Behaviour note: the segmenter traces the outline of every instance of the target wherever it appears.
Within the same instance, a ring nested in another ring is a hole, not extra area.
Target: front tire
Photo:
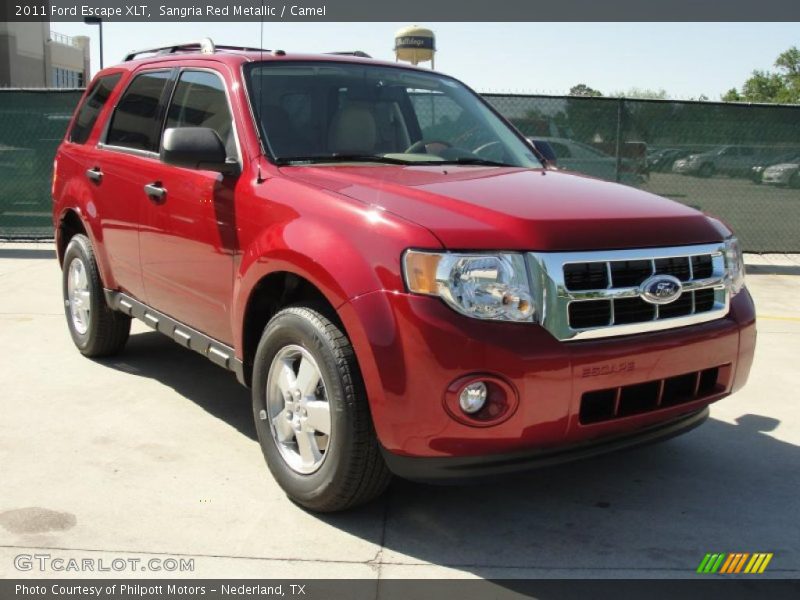
[[[99,357],[112,355],[121,351],[128,339],[132,320],[128,316],[110,309],[106,303],[98,267],[90,240],[84,234],[78,234],[72,237],[65,251],[62,274],[62,290],[67,321],[71,337],[79,351],[87,357]]]
[[[362,504],[380,495],[389,483],[391,476],[382,458],[370,414],[365,391],[351,344],[341,328],[316,307],[296,306],[284,309],[275,315],[265,329],[255,356],[252,392],[253,409],[259,441],[268,466],[275,479],[293,501],[311,510],[322,512],[334,512]]]
[[[716,170],[713,164],[709,163],[704,163],[699,170],[699,176],[705,178],[710,178],[715,174]]]

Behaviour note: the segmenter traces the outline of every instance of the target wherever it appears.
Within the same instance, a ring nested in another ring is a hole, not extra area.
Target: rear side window
[[[73,125],[67,139],[73,143],[82,144],[86,142],[97,120],[100,113],[120,79],[122,73],[115,73],[97,79],[79,109]]]
[[[106,140],[106,144],[134,149],[154,152],[158,151],[160,128],[160,109],[162,95],[171,75],[170,71],[147,72],[136,76],[123,95],[113,115]]]

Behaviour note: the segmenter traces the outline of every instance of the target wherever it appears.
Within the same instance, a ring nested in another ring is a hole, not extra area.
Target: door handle
[[[94,167],[89,169],[85,172],[86,177],[90,180],[96,183],[101,183],[103,176],[102,170],[98,167]]]
[[[151,200],[156,201],[163,201],[167,194],[167,190],[158,182],[154,182],[149,184],[144,185],[144,190],[146,194]]]

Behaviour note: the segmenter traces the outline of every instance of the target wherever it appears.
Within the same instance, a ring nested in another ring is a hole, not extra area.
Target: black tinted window
[[[231,115],[222,79],[213,73],[205,71],[184,71],[180,77],[169,110],[166,128],[183,127],[205,127],[214,129],[226,147],[228,157],[233,159],[237,156],[235,136],[233,131]]]
[[[68,137],[69,141],[80,144],[85,143],[91,132],[101,111],[121,77],[121,72],[98,78],[87,95],[78,112]]]
[[[548,142],[542,141],[533,141],[536,148],[542,155],[546,160],[553,161],[557,159],[556,154],[552,147]]]
[[[158,148],[160,130],[159,113],[160,100],[170,75],[169,71],[161,71],[141,74],[136,76],[123,95],[114,113],[106,140],[106,144],[156,152]]]

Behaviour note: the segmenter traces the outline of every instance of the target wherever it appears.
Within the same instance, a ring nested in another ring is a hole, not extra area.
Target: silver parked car
[[[763,171],[762,180],[763,184],[779,185],[783,185],[795,188],[800,188],[800,154],[789,160],[769,166]]]
[[[717,173],[733,176],[747,176],[758,153],[755,148],[744,146],[723,146],[709,151],[690,155],[674,162],[672,169],[674,173],[704,177],[710,177]]]

